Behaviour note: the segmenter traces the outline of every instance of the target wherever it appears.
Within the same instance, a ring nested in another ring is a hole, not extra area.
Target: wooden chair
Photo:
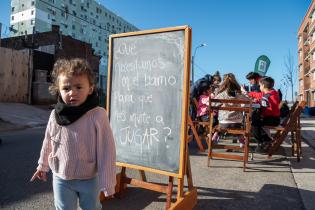
[[[297,156],[297,160],[299,163],[302,150],[301,149],[301,134],[300,117],[301,113],[304,108],[306,104],[305,100],[300,102],[295,102],[293,106],[292,106],[288,115],[281,124],[280,126],[265,126],[263,127],[274,131],[275,131],[275,133],[272,137],[272,143],[268,151],[268,158],[271,158],[273,154],[277,151],[282,143],[286,138],[289,132],[291,132],[292,152],[292,156]]]
[[[251,100],[229,99],[210,99],[210,104],[209,108],[210,120],[208,126],[209,126],[208,151],[208,168],[210,165],[210,161],[213,157],[230,159],[241,160],[243,161],[243,171],[247,170],[246,169],[246,165],[248,161],[249,147],[250,134],[251,126],[251,114],[253,109]],[[228,129],[220,128],[220,124],[214,127],[213,125],[214,111],[235,111],[240,112],[244,114],[244,120],[242,128],[238,129]],[[222,144],[221,143],[216,145],[212,142],[212,137],[215,132],[219,132],[234,135],[242,135],[245,139],[245,143],[243,149],[239,146]],[[244,152],[243,155],[231,154],[219,152],[215,152],[214,149],[230,149]]]
[[[198,131],[200,125],[199,125],[197,120],[191,116],[189,114],[188,117],[188,130],[192,131],[191,132],[188,136],[187,141],[189,142],[193,140],[194,139],[198,145],[200,151],[203,152],[205,151],[205,149],[199,136]],[[195,110],[197,110],[198,104],[197,100],[194,98],[193,97],[192,104],[191,102],[190,106],[194,106]]]

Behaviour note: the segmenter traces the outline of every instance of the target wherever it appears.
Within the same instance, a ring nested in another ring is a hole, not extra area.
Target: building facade
[[[121,33],[138,30],[137,28],[112,12],[102,5],[93,0],[11,0],[11,15],[10,24],[11,30],[10,37],[31,34],[34,32],[46,32],[52,30],[52,25],[59,25],[63,35],[68,35],[74,38],[91,44],[93,49],[95,50],[95,54],[104,57],[108,57],[108,38],[110,34]]]
[[[75,39],[91,44],[94,50],[94,54],[101,57],[99,69],[99,85],[102,90],[102,98],[106,97],[108,52],[109,48],[109,35],[111,34],[122,33],[139,30],[139,29],[94,0],[11,0],[10,33],[10,37],[23,36],[34,33],[39,33],[51,31],[53,25],[59,25],[61,34],[70,36]]]
[[[298,32],[298,80],[299,100],[303,100],[306,101],[308,106],[315,106],[315,1],[313,0],[302,22]]]
[[[88,61],[97,79],[99,79],[99,72],[100,56],[95,55],[93,50],[91,44],[75,39],[70,36],[62,35],[59,30],[59,26],[53,26],[52,31],[7,38],[1,40],[1,45],[3,49],[8,48],[23,52],[24,51],[29,52],[29,57],[27,61],[28,68],[22,72],[19,66],[17,70],[13,63],[14,67],[10,68],[15,70],[12,73],[19,75],[20,80],[25,79],[28,84],[29,88],[27,91],[28,99],[28,103],[37,104],[47,104],[55,102],[55,97],[52,97],[47,90],[51,83],[51,73],[56,60],[64,58],[83,58]],[[16,80],[6,81],[2,86],[6,84],[15,84]],[[3,72],[9,72],[9,76],[11,76],[11,71],[9,67]],[[16,88],[7,92],[12,94]],[[11,97],[11,101],[18,100]],[[9,59],[6,57],[7,60],[15,59],[13,57]],[[24,78],[28,76],[28,80]],[[15,77],[11,77],[13,80]],[[100,88],[98,91],[101,92]]]

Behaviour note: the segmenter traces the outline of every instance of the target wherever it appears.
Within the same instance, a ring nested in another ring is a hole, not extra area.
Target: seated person
[[[258,73],[254,72],[250,72],[246,75],[246,79],[249,80],[250,86],[247,86],[243,85],[242,88],[243,89],[242,92],[260,92],[259,83],[259,79],[260,81],[261,77]]]
[[[212,92],[215,96],[216,95],[220,84],[222,80],[220,74],[219,70],[218,72],[217,70],[214,75],[212,77],[212,82],[211,84]]]
[[[225,75],[224,75],[222,84],[221,84],[219,88],[218,93],[215,97],[215,99],[247,99],[247,97],[243,96],[241,93],[241,88],[239,84],[236,80],[234,74],[230,73]],[[241,128],[242,126],[243,120],[243,116],[241,112],[237,111],[226,111],[220,110],[218,114],[218,120],[221,128]],[[244,147],[244,137],[239,137],[240,147]],[[213,136],[212,140],[214,141],[218,141],[218,133],[216,132]],[[228,106],[228,104],[224,104],[224,106]]]
[[[200,96],[202,93],[202,92],[201,88],[205,86],[210,86],[212,82],[212,76],[208,74],[202,78],[198,79],[195,83],[194,82],[190,89],[190,103],[189,112],[192,119],[193,120],[195,120],[197,116],[197,106],[196,108],[193,102],[194,97],[198,102]]]
[[[258,143],[256,150],[256,152],[262,152],[262,153],[267,151],[271,143],[271,139],[268,134],[262,127],[266,125],[273,126],[278,126],[280,122],[280,116],[279,103],[280,103],[278,91],[273,89],[274,85],[274,79],[266,76],[260,79],[259,83],[261,92],[248,92],[248,96],[255,99],[261,106],[261,108],[253,112],[252,119],[252,132],[253,136],[257,139]]]
[[[211,95],[211,87],[209,86],[204,86],[200,89],[202,89],[202,94],[200,95],[198,103],[197,116],[200,120],[200,121],[204,122],[209,121],[209,108],[208,110],[209,104],[209,98]]]

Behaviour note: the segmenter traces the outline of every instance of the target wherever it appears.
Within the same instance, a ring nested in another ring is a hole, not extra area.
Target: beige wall
[[[29,51],[18,51],[6,48],[0,48],[0,102],[11,102],[28,103],[29,76]]]

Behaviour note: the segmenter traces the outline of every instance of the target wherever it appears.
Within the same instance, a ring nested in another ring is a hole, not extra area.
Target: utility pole
[[[197,49],[201,47],[208,46],[204,43],[199,45],[195,48],[194,53],[192,57],[192,85],[194,82],[194,61]]]
[[[2,30],[2,23],[0,21],[0,48],[1,46],[1,40],[2,36],[1,38]]]

